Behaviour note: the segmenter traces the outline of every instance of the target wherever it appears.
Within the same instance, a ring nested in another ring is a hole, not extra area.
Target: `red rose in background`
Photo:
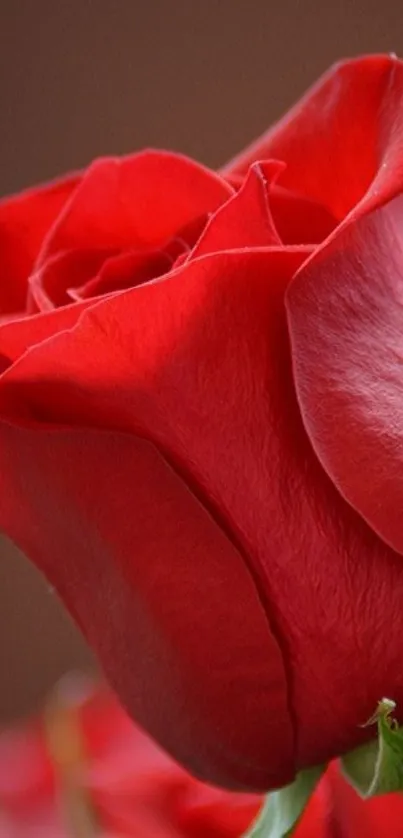
[[[104,690],[70,678],[62,682],[46,712],[40,717],[16,728],[0,732],[0,838],[152,838],[240,838],[251,825],[258,811],[260,798],[256,795],[225,792],[195,780],[133,725],[110,694]],[[332,764],[320,782],[295,831],[294,838],[403,838],[403,797],[398,793],[364,802],[343,779],[336,764]]]
[[[372,732],[361,727],[384,694],[403,705],[403,650],[402,399],[401,278],[403,267],[403,66],[396,58],[380,56],[339,64],[271,131],[218,175],[177,154],[154,152],[98,161],[82,174],[4,202],[0,208],[1,299],[0,458],[2,527],[49,578],[97,652],[109,678],[129,712],[171,753],[202,778],[233,788],[261,790],[288,783],[299,769],[324,762],[358,744]]]
[[[248,828],[256,816],[260,803],[259,796],[231,793],[208,786],[194,779],[132,724],[114,699],[106,691],[82,686],[73,680],[60,686],[56,700],[44,716],[17,728],[0,732],[0,838],[131,838],[239,838]],[[323,781],[301,821],[295,838],[326,838],[327,792]]]

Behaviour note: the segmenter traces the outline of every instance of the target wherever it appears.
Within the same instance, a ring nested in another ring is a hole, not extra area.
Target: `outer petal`
[[[1,493],[1,523],[5,530],[47,575],[83,629],[92,647],[96,650],[111,681],[132,714],[181,761],[203,777],[227,786],[263,788],[289,780],[293,773],[292,735],[288,713],[285,677],[280,651],[268,624],[254,584],[241,554],[152,445],[128,435],[93,431],[49,431],[18,428],[3,424],[0,431]]]
[[[280,184],[315,200],[324,206],[337,218],[341,219],[364,195],[382,165],[390,166],[390,137],[393,132],[395,144],[401,149],[403,145],[402,119],[403,109],[403,64],[392,56],[372,56],[337,64],[326,73],[283,119],[224,168],[222,173],[229,176],[244,174],[255,160],[275,158],[286,162],[287,166]]]
[[[80,175],[73,175],[62,180],[29,190],[19,195],[0,201],[0,263],[1,267],[0,288],[0,313],[25,310],[28,277],[46,235],[68,199],[76,188],[80,181]]]
[[[319,763],[358,744],[370,731],[359,726],[369,718],[380,695],[391,695],[403,705],[402,575],[400,559],[381,543],[336,491],[319,464],[304,429],[293,385],[283,293],[302,258],[301,253],[271,249],[246,253],[241,251],[197,259],[164,279],[107,299],[84,313],[74,330],[30,351],[4,375],[0,389],[1,413],[15,419],[65,422],[135,430],[155,442],[183,474],[239,544],[253,575],[268,618],[283,651],[296,730],[297,766]],[[270,691],[259,691],[260,724],[266,725],[271,708]],[[45,553],[50,571],[55,578],[62,569],[53,549]],[[69,602],[72,609],[88,560],[86,555],[77,573],[77,587]],[[131,670],[126,657],[118,654],[113,659],[128,678]],[[249,671],[244,654],[238,657],[240,683]],[[92,643],[102,643],[102,626],[96,623]],[[54,495],[53,479],[47,479],[44,465],[41,474]],[[238,605],[238,619],[242,624],[243,612]],[[127,628],[117,614],[123,634]],[[56,471],[63,480],[64,466]]]
[[[403,553],[403,359],[402,315],[403,305],[403,199],[399,198],[386,207],[350,226],[316,256],[296,280],[289,291],[288,306],[296,385],[306,428],[319,458],[338,489],[393,549]]]
[[[71,330],[76,324],[82,312],[93,304],[93,300],[84,300],[78,303],[59,309],[55,309],[29,317],[13,321],[7,321],[0,325],[0,372],[4,371],[17,361],[33,346],[42,343],[66,330]]]

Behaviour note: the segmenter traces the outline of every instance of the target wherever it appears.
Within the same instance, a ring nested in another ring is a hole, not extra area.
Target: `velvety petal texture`
[[[149,443],[131,436],[90,431],[56,431],[3,427],[5,445],[0,464],[9,489],[1,511],[7,530],[55,584],[102,660],[107,673],[128,709],[171,751],[198,774],[228,786],[267,788],[279,777],[286,782],[292,770],[292,735],[287,707],[287,692],[281,655],[243,558],[189,489]],[[239,658],[248,660],[248,674],[239,672]],[[268,695],[273,713],[264,712]],[[238,618],[242,602],[242,623]]]
[[[403,65],[394,57],[376,55],[334,67],[271,132],[218,175],[179,154],[149,151],[95,162],[77,179],[34,193],[29,200],[47,204],[48,230],[25,221],[28,260],[12,262],[16,281],[4,287],[23,310],[20,317],[9,300],[0,329],[0,525],[49,578],[81,627],[128,711],[170,752],[199,776],[230,788],[264,790],[290,782],[298,770],[328,761],[374,734],[363,725],[386,694],[403,707],[402,636],[403,567],[401,406],[403,349],[400,338],[403,163]],[[24,197],[2,204],[12,223],[15,200],[29,213]]]
[[[388,544],[403,553],[403,398],[402,379],[403,357],[402,319],[403,305],[403,206],[401,197],[391,203],[347,228],[323,250],[295,280],[288,295],[288,308],[296,384],[305,424],[316,452],[328,473],[341,492]]]

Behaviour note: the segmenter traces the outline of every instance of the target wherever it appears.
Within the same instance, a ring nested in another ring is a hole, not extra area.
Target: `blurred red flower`
[[[257,814],[262,801],[258,795],[227,792],[196,780],[175,762],[132,723],[109,691],[91,686],[81,679],[73,678],[62,683],[41,717],[0,734],[0,838],[239,838],[248,828]],[[364,803],[344,781],[335,763],[329,768],[311,799],[295,833],[295,838],[403,838],[403,799],[398,793]]]
[[[241,835],[257,814],[261,801],[257,795],[232,794],[206,785],[194,779],[158,747],[131,722],[112,695],[106,690],[92,688],[75,679],[61,684],[42,717],[17,728],[4,731],[0,736],[0,838],[82,838],[128,836],[147,838],[221,838],[230,838]]]

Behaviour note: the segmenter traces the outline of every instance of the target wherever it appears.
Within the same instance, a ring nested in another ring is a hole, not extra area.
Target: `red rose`
[[[174,761],[133,724],[108,692],[72,678],[62,682],[45,713],[22,726],[0,732],[0,838],[72,838],[79,834],[91,838],[237,838],[250,827],[258,812],[262,798],[252,794],[229,793],[196,780]],[[347,797],[344,804],[344,782],[332,766],[321,781],[296,828],[295,838],[330,838],[340,815],[347,815],[353,805]],[[362,823],[369,828],[372,822],[364,818],[368,805],[360,804],[352,813],[353,828],[359,830],[361,813]],[[390,833],[390,838],[401,838],[396,826]]]
[[[134,725],[107,691],[69,678],[62,682],[44,715],[21,726],[0,732],[0,838],[71,838],[80,832],[93,838],[205,838],[238,838],[246,832],[256,817],[261,800],[257,795],[230,793],[195,780]],[[327,770],[310,800],[295,830],[295,838],[357,838],[361,836],[368,838],[403,838],[403,798],[399,793],[363,802],[342,776],[334,762]]]
[[[255,795],[232,794],[206,785],[194,779],[130,722],[117,703],[106,691],[77,687],[73,680],[60,688],[47,713],[23,726],[0,732],[0,838],[71,838],[79,834],[94,838],[136,838],[237,838],[247,830],[257,813],[261,799]],[[306,830],[318,813],[318,806],[313,802],[301,828],[301,838],[314,838]]]
[[[132,715],[178,759],[200,776],[232,788],[266,789],[289,782],[299,768],[321,763],[357,745],[373,731],[362,727],[384,694],[403,705],[402,434],[402,317],[403,65],[394,58],[380,56],[344,63],[331,70],[288,116],[218,175],[178,155],[154,152],[96,162],[83,174],[4,202],[0,208],[3,324],[0,329],[0,455],[2,527],[49,578],[97,652],[113,686]]]

